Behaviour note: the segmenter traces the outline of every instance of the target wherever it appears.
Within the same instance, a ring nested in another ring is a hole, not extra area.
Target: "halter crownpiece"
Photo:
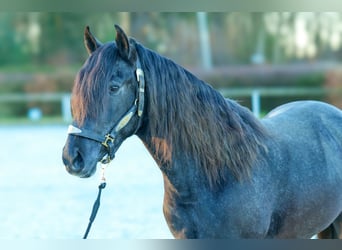
[[[114,143],[117,135],[129,122],[136,112],[139,118],[141,118],[144,110],[144,99],[145,85],[144,72],[142,71],[140,62],[138,57],[137,60],[136,65],[137,67],[135,72],[138,85],[136,98],[132,106],[112,128],[107,134],[103,135],[98,134],[91,130],[83,128],[81,129],[73,125],[69,125],[67,133],[70,135],[78,136],[93,140],[100,143],[104,146],[107,152],[107,156],[100,161],[106,164],[113,160],[115,155],[114,148]],[[140,119],[134,133],[139,129],[141,123],[141,119]]]
[[[140,82],[140,77],[142,77],[143,79],[144,75],[144,74],[141,68],[137,68],[136,71],[136,77],[138,82]]]
[[[138,89],[138,116],[141,117],[143,112],[144,106],[144,100],[145,84],[144,73],[141,67],[139,59],[137,61],[136,77],[139,84]]]

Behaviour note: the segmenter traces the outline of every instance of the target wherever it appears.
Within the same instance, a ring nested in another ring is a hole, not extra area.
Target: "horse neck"
[[[139,130],[138,136],[142,141],[163,174],[165,193],[166,196],[171,196],[176,193],[178,197],[183,200],[195,199],[195,194],[204,187],[208,187],[206,178],[199,167],[195,167],[196,163],[180,148],[170,148],[170,147],[163,138],[151,136],[148,129]]]
[[[248,176],[256,158],[257,152],[265,137],[265,132],[262,126],[247,109],[232,101],[226,100],[215,90],[178,65],[168,59],[164,58],[153,52],[138,46],[138,53],[141,59],[146,81],[145,108],[143,118],[142,127],[137,135],[141,138],[147,148],[165,175],[170,177],[178,175],[177,171],[182,175],[187,176],[187,171],[191,171],[198,179],[207,178],[211,187],[218,185],[224,185],[233,173],[238,180]]]

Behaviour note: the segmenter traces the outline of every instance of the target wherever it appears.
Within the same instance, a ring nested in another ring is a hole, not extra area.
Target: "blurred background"
[[[115,40],[114,24],[119,24],[126,32],[147,47],[170,58],[213,86],[227,97],[235,99],[252,110],[256,116],[261,117],[275,107],[289,101],[304,99],[322,100],[342,108],[342,13],[328,12],[283,12],[189,13],[163,13],[153,12],[131,13],[71,13],[35,12],[13,13],[0,12],[0,222],[0,239],[35,238],[80,238],[84,232],[97,191],[97,178],[81,179],[71,176],[65,171],[61,159],[62,148],[66,138],[67,125],[71,122],[70,107],[70,93],[76,73],[88,56],[83,45],[83,30],[88,24],[96,37],[103,42]],[[163,185],[160,171],[136,136],[124,143],[108,171],[108,183],[97,219],[89,238],[171,238],[162,213]]]
[[[230,97],[240,100],[245,105],[252,108],[251,97],[253,90],[258,89],[261,97],[260,113],[265,113],[276,106],[295,98],[323,99],[341,107],[342,103],[336,95],[336,89],[330,92],[328,88],[339,88],[342,77],[340,61],[342,57],[342,13],[283,12],[257,13],[133,13],[60,13],[31,12],[27,13],[0,13],[0,122],[4,122],[28,117],[32,120],[47,119],[58,121],[70,119],[68,99],[75,75],[87,56],[83,43],[83,30],[89,24],[94,34],[103,42],[114,40],[114,23],[121,25],[129,35],[134,37],[147,47],[174,60]]]

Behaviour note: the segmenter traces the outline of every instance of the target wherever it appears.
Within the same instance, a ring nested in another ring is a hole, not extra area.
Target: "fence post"
[[[251,102],[252,100],[252,111],[254,115],[258,118],[260,117],[260,91],[255,89],[255,90],[252,91]]]
[[[61,99],[61,108],[63,120],[65,122],[70,122],[72,119],[70,103],[70,94],[64,94]]]
[[[210,37],[208,27],[207,18],[207,14],[204,12],[197,12],[197,20],[199,29],[200,41],[201,52],[202,60],[202,65],[204,69],[208,70],[212,68],[211,48],[210,45]]]

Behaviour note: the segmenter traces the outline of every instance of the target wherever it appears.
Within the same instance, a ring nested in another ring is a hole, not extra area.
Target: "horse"
[[[163,212],[169,228],[175,238],[309,238],[316,234],[321,238],[342,238],[342,111],[324,102],[312,101],[298,101],[285,104],[274,109],[262,119],[256,118],[249,110],[233,100],[225,98],[212,87],[175,62],[145,47],[135,39],[129,36],[116,24],[114,41],[102,43],[92,33],[87,25],[84,32],[84,43],[89,56],[75,78],[71,100],[73,121],[68,130],[68,134],[62,155],[67,172],[82,178],[93,176],[98,162],[109,162],[115,158],[115,153],[125,139],[133,135],[138,136],[148,150],[162,172],[164,187]]]

